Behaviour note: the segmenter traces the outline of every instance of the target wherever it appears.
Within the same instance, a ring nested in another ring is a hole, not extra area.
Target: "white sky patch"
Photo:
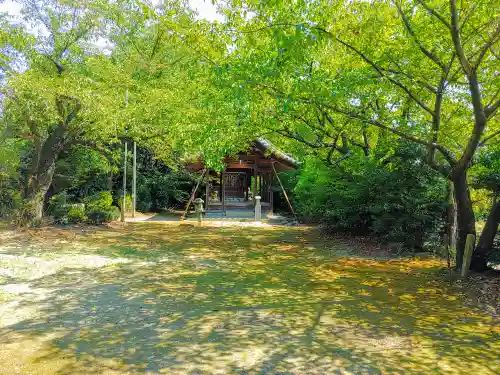
[[[217,21],[221,22],[224,20],[224,16],[217,12],[217,7],[212,2],[212,0],[189,0],[189,6],[198,13],[198,18],[203,19],[210,21]],[[0,0],[0,12],[4,12],[17,19],[19,19],[20,14],[21,10],[21,5],[13,0]],[[155,0],[152,2],[156,5],[160,4],[161,0]]]
[[[21,11],[21,5],[11,0],[3,0],[5,1],[0,0],[0,12],[6,13],[12,17],[18,19]]]
[[[210,22],[216,21],[223,22],[225,18],[224,15],[217,12],[217,7],[212,2],[212,0],[188,0],[190,8],[194,10],[198,13],[197,18],[201,19],[205,19]],[[11,18],[11,22],[18,23],[22,22],[21,13],[22,6],[14,0],[0,0],[0,13],[7,13]],[[112,52],[113,46],[111,42],[105,38],[100,37],[94,44],[102,51],[106,54],[110,54]],[[27,26],[29,31],[36,35],[44,34],[44,30],[34,25],[24,25]],[[162,2],[162,0],[153,0],[152,2],[154,6],[159,6]]]
[[[212,0],[189,0],[189,4],[192,9],[198,11],[198,18],[207,20],[213,22],[213,21],[224,22],[224,16],[217,12],[216,5],[212,4]]]
[[[217,7],[212,2],[212,0],[188,0],[189,7],[194,10],[198,13],[197,19],[205,19],[211,22],[216,21],[220,22],[224,21],[224,16],[217,12]],[[161,7],[163,0],[150,0],[154,7]]]

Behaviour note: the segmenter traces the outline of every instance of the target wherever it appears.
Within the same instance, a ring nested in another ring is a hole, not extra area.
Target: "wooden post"
[[[219,181],[220,184],[219,189],[219,195],[221,202],[222,205],[222,188],[223,174],[221,171]]]
[[[267,198],[266,198],[268,203],[270,203],[270,199],[271,183],[271,173],[269,172],[270,173],[266,173],[266,192]]]
[[[207,170],[206,179],[206,191],[205,210],[207,213],[208,209],[209,202],[210,184],[210,170]]]
[[[225,177],[224,172],[221,172],[221,193],[222,209],[224,216],[226,216],[225,201]]]
[[[297,218],[297,217],[292,206],[285,189],[279,177],[275,168],[274,164],[273,162],[272,166],[274,173],[281,187],[290,209],[296,220]]]
[[[257,192],[258,196],[262,196],[262,175],[260,171],[259,171],[257,179],[258,179],[258,185]]]
[[[246,177],[246,186],[245,197],[245,201],[248,201],[249,199],[249,188],[251,185],[251,176],[249,172],[247,170]]]
[[[462,265],[461,275],[464,279],[468,277],[471,260],[472,254],[474,249],[475,241],[475,235],[471,234],[467,234],[466,241],[464,253]]]
[[[124,148],[124,160],[123,169],[124,167],[123,174],[123,198],[121,214],[121,222],[125,221],[126,201],[126,190],[127,170],[127,141],[125,141]]]
[[[262,202],[264,202],[268,201],[267,188],[267,173],[261,173],[261,184],[262,182],[261,192],[260,196],[262,197]]]
[[[258,167],[256,163],[254,166],[254,178],[252,190],[252,195],[254,206],[255,204],[255,198],[257,194],[257,185]]]
[[[201,175],[192,191],[190,198],[183,213],[181,217],[181,220],[184,220],[186,215],[188,211],[192,201],[194,200],[197,190],[207,171],[207,169],[204,169]]]
[[[269,214],[273,215],[274,213],[274,196],[272,188],[273,176],[271,172],[270,171],[269,178],[269,201],[270,205]]]
[[[136,208],[136,187],[137,183],[136,179],[137,159],[136,157],[137,153],[136,143],[134,140],[133,147],[133,165],[132,186],[132,218],[135,218]]]

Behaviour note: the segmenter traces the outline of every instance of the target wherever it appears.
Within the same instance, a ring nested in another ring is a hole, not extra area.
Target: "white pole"
[[[126,201],[126,190],[127,170],[127,141],[125,141],[124,147],[124,151],[123,180],[123,199],[121,215],[121,221],[123,222],[125,221]]]
[[[137,161],[136,157],[137,153],[136,143],[134,140],[133,147],[133,166],[132,187],[132,218],[135,218],[136,208],[136,182],[137,184],[136,177]]]
[[[132,182],[132,218],[135,218],[136,208],[136,170],[137,166],[136,159],[137,151],[136,147],[136,143],[134,140],[133,145],[133,161]],[[126,107],[128,107],[129,97],[129,92],[127,87],[126,92]]]
[[[121,221],[123,222],[125,221],[126,203],[126,191],[127,169],[127,140],[125,140],[124,149],[124,154],[123,175],[123,198],[121,214]],[[126,106],[128,106],[128,89],[126,89],[125,98]]]

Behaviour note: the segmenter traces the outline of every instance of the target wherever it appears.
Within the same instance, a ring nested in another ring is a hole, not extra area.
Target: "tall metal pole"
[[[123,222],[125,221],[126,201],[126,190],[127,170],[127,141],[125,141],[124,147],[123,176],[123,198],[121,214],[121,221]]]
[[[126,191],[127,169],[127,140],[125,140],[124,149],[124,155],[123,176],[123,198],[121,214],[121,221],[123,222],[125,221],[126,203]],[[125,102],[127,108],[128,105],[128,89],[126,89],[125,98]],[[125,128],[125,133],[127,132],[127,128]]]
[[[136,177],[137,161],[136,157],[137,153],[136,143],[134,140],[133,147],[133,166],[132,187],[132,218],[135,218],[136,208]]]
[[[136,157],[137,153],[136,143],[134,140],[133,145],[133,160],[132,181],[132,218],[135,218],[136,208],[136,177],[137,161]],[[126,92],[126,107],[128,107],[129,101],[129,91],[127,87]]]

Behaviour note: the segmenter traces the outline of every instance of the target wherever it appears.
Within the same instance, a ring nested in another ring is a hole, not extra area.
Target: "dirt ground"
[[[0,230],[0,374],[319,374],[472,374],[491,375],[500,373],[500,328],[497,320],[442,277],[443,262],[433,259],[387,259],[360,254],[355,244],[321,237],[316,229],[306,227],[196,226],[192,224],[140,222],[113,227],[32,230],[22,233]]]

